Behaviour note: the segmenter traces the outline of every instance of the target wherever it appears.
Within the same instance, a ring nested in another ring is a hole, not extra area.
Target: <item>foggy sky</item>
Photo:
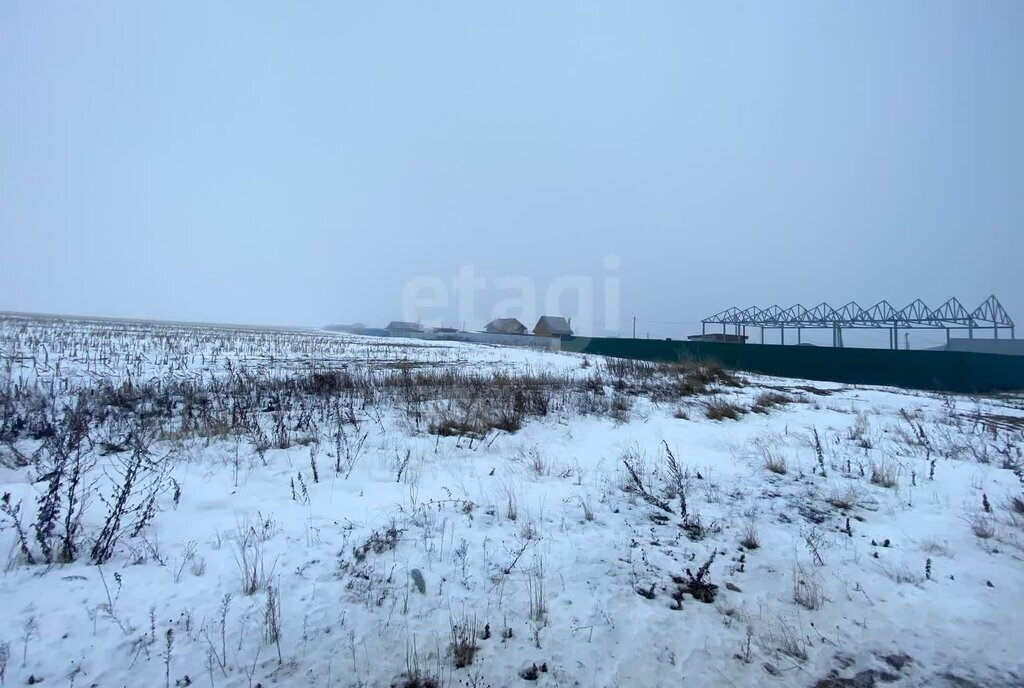
[[[294,325],[360,321],[378,325],[401,316],[402,286],[423,275],[450,283],[466,264],[485,280],[470,327],[488,320],[494,302],[510,297],[494,286],[497,278],[522,275],[542,294],[560,276],[590,275],[597,291],[595,333],[609,330],[600,296],[608,277],[620,280],[620,329],[671,337],[699,330],[698,319],[728,306],[889,300],[899,307],[919,296],[931,304],[957,295],[971,307],[994,291],[1012,314],[1024,319],[1024,3],[1009,1],[827,3],[537,2],[394,3],[110,2],[68,3],[10,0],[0,5],[0,310]],[[453,304],[424,315],[429,320],[462,320]]]

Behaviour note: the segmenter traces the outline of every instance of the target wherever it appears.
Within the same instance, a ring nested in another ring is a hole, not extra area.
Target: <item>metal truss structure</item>
[[[990,296],[980,305],[969,312],[957,298],[951,298],[933,310],[918,298],[899,311],[884,300],[866,309],[852,301],[839,308],[834,308],[825,302],[808,309],[799,304],[784,309],[775,304],[764,309],[753,307],[742,310],[734,306],[702,320],[702,333],[707,335],[707,326],[721,324],[723,335],[731,325],[735,335],[746,337],[746,326],[760,327],[762,345],[765,329],[779,329],[781,336],[781,344],[785,344],[785,329],[796,329],[797,343],[801,343],[801,334],[803,329],[829,329],[833,331],[833,346],[843,347],[842,333],[844,328],[888,329],[890,333],[890,348],[897,349],[899,329],[945,329],[947,344],[952,330],[967,330],[972,340],[975,330],[992,330],[994,339],[999,339],[1000,329],[1008,329],[1011,340],[1015,335],[1014,322],[995,296]]]

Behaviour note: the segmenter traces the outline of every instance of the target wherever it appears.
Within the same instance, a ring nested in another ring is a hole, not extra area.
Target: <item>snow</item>
[[[1024,629],[1023,520],[1009,505],[1023,490],[1012,466],[1020,459],[1022,406],[1019,397],[966,398],[744,375],[743,387],[720,386],[714,394],[748,408],[764,390],[784,390],[794,402],[732,420],[712,421],[702,414],[707,395],[660,403],[634,394],[625,413],[581,415],[564,409],[530,419],[516,432],[491,432],[483,439],[433,436],[399,407],[358,412],[365,449],[348,476],[335,472],[332,442],[267,449],[261,459],[245,436],[165,437],[154,453],[172,456],[167,479],[181,488],[161,493],[158,512],[138,538],[125,537],[108,563],[26,564],[9,518],[3,520],[0,551],[9,554],[0,585],[0,643],[9,643],[6,681],[17,686],[33,678],[56,686],[401,686],[415,669],[450,686],[527,686],[520,673],[536,664],[538,686],[812,685],[831,676],[892,679],[899,686],[1019,684],[1024,678],[1019,640]],[[88,386],[101,380],[212,379],[243,368],[278,378],[315,368],[382,369],[417,363],[479,374],[551,372],[582,380],[607,366],[601,358],[514,348],[294,332],[6,319],[0,337],[6,367],[4,386]],[[238,565],[239,541],[255,537],[271,587],[279,591],[282,622],[279,647],[265,637],[266,586],[244,595]],[[27,528],[45,484],[31,467],[0,467],[0,490],[23,502],[22,527]],[[696,571],[716,551],[708,578],[720,587],[710,605],[688,596],[673,610],[673,577]],[[699,517],[704,537],[691,540],[669,487],[666,446],[684,469],[689,526]],[[453,668],[452,625],[475,624],[478,650],[470,667]],[[627,489],[623,456],[638,468],[645,484],[672,507],[668,514]],[[86,539],[96,537],[105,507],[97,496],[85,514]],[[95,480],[112,475],[118,456],[96,450]],[[765,450],[786,458],[785,475],[765,469]],[[894,488],[872,483],[872,468],[893,473]],[[761,545],[750,550],[739,543],[752,522]],[[795,587],[821,603],[810,610],[793,599]],[[22,435],[14,447],[28,454],[40,444]],[[828,502],[841,494],[855,503],[846,511]],[[376,535],[381,551],[355,552]],[[312,480],[311,445],[317,453],[319,483]],[[417,591],[413,571],[421,572],[426,593]],[[814,446],[813,429],[822,441],[822,463]]]

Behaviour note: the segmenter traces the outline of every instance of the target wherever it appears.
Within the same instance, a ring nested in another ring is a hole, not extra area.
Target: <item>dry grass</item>
[[[708,419],[715,420],[730,419],[735,420],[747,412],[745,409],[738,405],[718,397],[715,397],[705,402],[705,414]]]
[[[756,396],[750,410],[755,413],[767,414],[772,408],[784,405],[793,402],[792,398],[784,394],[773,391],[765,391]]]
[[[825,600],[821,585],[813,571],[809,572],[798,564],[794,568],[792,576],[793,580],[793,600],[802,607],[808,610],[820,609]]]
[[[450,646],[454,667],[460,669],[472,665],[478,648],[476,641],[476,620],[463,617],[460,621],[450,620],[451,634],[451,642]]]
[[[898,484],[896,468],[885,462],[871,462],[871,473],[870,482],[881,487],[888,488],[895,488]]]
[[[772,653],[779,652],[787,656],[802,662],[808,660],[807,644],[803,634],[788,620],[780,616],[773,626],[759,636],[758,643],[764,651]]]
[[[985,516],[977,515],[969,518],[968,522],[974,535],[981,539],[990,539],[994,537],[996,533],[992,520]]]
[[[831,489],[825,498],[828,503],[834,507],[845,511],[855,508],[859,503],[859,495],[852,485],[848,485],[844,488],[836,486]]]
[[[919,585],[924,581],[924,577],[913,572],[909,568],[906,564],[901,564],[897,566],[882,566],[882,571],[889,579],[898,584],[904,584]]]
[[[740,545],[748,549],[756,549],[760,547],[759,533],[755,521],[751,519],[744,524],[741,536]]]
[[[953,556],[947,543],[941,543],[937,541],[928,539],[921,542],[921,550],[926,553],[949,557]]]
[[[674,363],[654,362],[609,358],[605,364],[605,372],[611,378],[611,385],[617,393],[641,394],[646,395],[657,401],[677,401],[682,398],[710,393],[715,386],[742,387],[742,381],[713,361],[682,360]]]
[[[616,393],[611,401],[609,415],[618,423],[625,423],[629,421],[630,415],[630,411],[632,407],[632,397],[625,394]]]
[[[778,475],[785,475],[788,471],[788,467],[786,459],[782,454],[765,447],[762,451],[763,462],[766,469]]]

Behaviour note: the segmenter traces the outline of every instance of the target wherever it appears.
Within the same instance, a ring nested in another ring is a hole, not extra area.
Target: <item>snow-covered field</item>
[[[480,345],[363,338],[314,332],[7,318],[0,321],[0,490],[2,494],[0,672],[7,685],[86,686],[870,686],[1024,686],[1024,488],[1021,476],[1024,405],[1019,397],[972,398],[739,375],[696,364],[655,365]]]

